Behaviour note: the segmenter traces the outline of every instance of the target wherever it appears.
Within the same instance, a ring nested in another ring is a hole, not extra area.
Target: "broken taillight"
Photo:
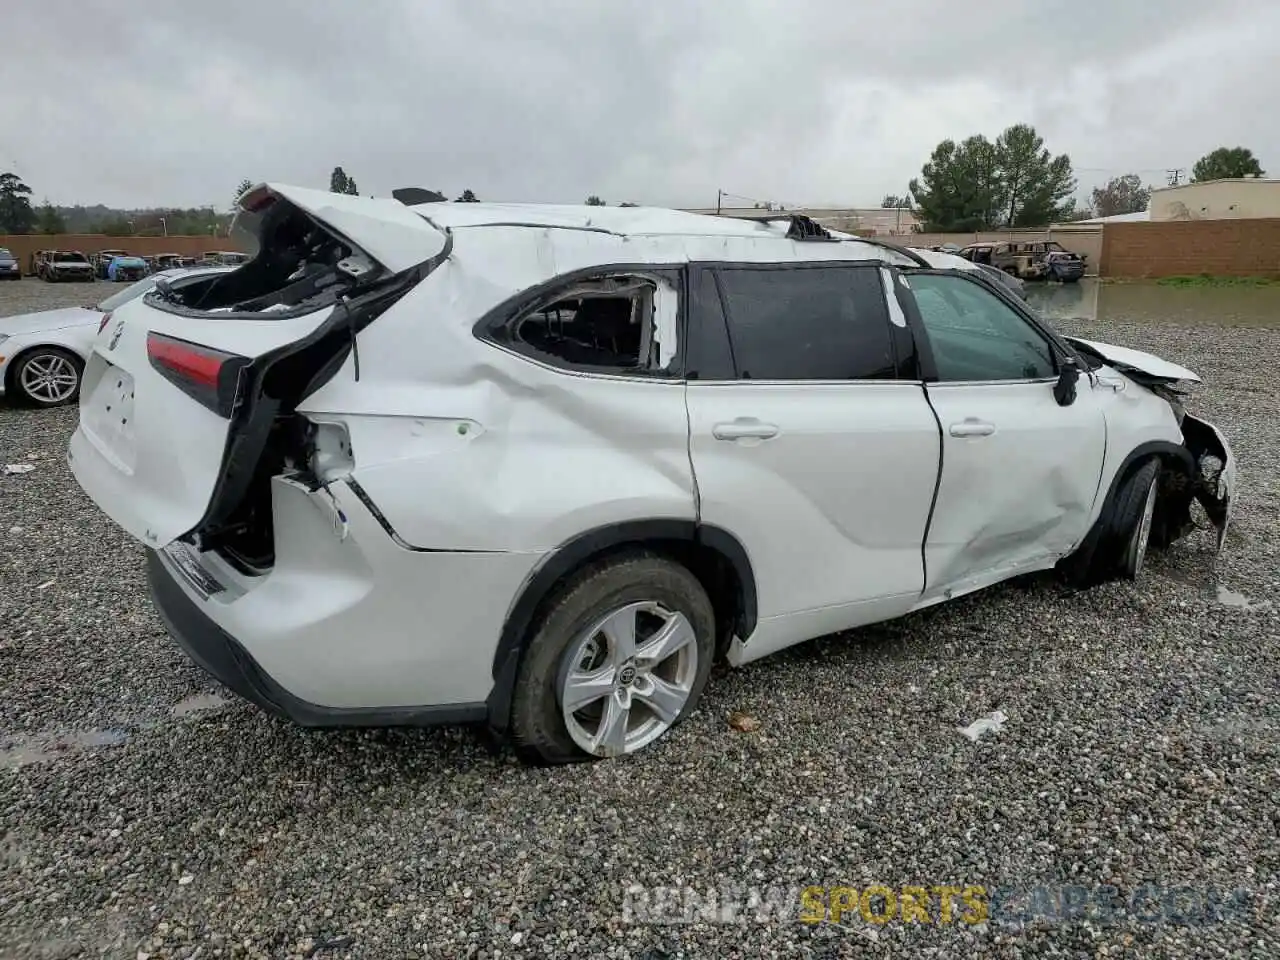
[[[150,331],[147,336],[147,353],[151,365],[165,377],[194,399],[223,417],[229,418],[235,408],[241,374],[250,362],[246,357]]]

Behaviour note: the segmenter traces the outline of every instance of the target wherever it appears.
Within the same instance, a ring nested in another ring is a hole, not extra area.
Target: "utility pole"
[[[718,188],[717,195],[716,214],[718,217],[721,213],[722,205],[723,190]]]
[[[1173,168],[1166,170],[1168,183],[1170,187],[1175,187],[1179,185],[1181,181],[1181,176],[1185,168]]]

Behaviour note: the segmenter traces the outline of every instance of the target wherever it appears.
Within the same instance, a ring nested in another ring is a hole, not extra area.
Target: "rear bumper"
[[[272,482],[276,565],[268,572],[254,575],[235,569],[216,553],[177,548],[150,554],[152,593],[171,634],[196,662],[248,701],[307,726],[416,726],[484,720],[494,686],[493,659],[508,608],[542,554],[405,549],[397,543],[355,493],[340,482],[321,492],[291,478],[276,477]]]
[[[469,703],[438,706],[375,708],[334,708],[311,703],[292,694],[275,681],[239,643],[208,616],[189,595],[158,552],[147,550],[148,577],[153,603],[169,634],[195,663],[239,696],[269,713],[308,727],[422,726],[481,722],[487,718],[485,703]]]

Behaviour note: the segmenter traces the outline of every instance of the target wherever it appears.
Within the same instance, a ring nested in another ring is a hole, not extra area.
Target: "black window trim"
[[[910,347],[919,365],[918,340],[912,334],[909,319],[907,335],[901,333],[902,328],[893,323],[881,274],[877,272],[876,285],[884,298],[884,322],[888,330],[896,376],[892,378],[851,379],[808,379],[742,378],[732,335],[733,324],[730,310],[719,278],[722,272],[743,270],[758,271],[793,271],[815,269],[879,270],[896,266],[880,259],[856,259],[835,258],[791,261],[734,261],[694,260],[689,263],[691,282],[697,271],[708,271],[714,280],[735,372],[734,379],[689,379],[690,384],[709,385],[737,384],[772,385],[872,385],[885,387],[903,385],[920,386],[922,378],[903,375],[907,359],[902,348]],[[702,319],[690,316],[689,323]]]
[[[954,268],[911,268],[891,267],[910,281],[911,276],[928,275],[957,277],[976,284],[996,297],[1029,325],[1048,342],[1055,372],[1051,377],[950,381],[940,381],[929,337],[913,293],[899,284],[895,284],[917,342],[921,365],[925,372],[924,381],[932,387],[950,387],[996,385],[1053,383],[1057,380],[1064,360],[1075,360],[1083,371],[1090,369],[1077,351],[1022,301],[993,279],[985,276],[982,271]]]
[[[639,263],[628,262],[595,265],[559,274],[515,294],[484,313],[472,328],[473,335],[481,341],[556,372],[573,376],[658,384],[679,384],[685,380],[688,297],[687,264],[677,262]],[[510,326],[540,303],[554,298],[556,293],[581,283],[621,276],[653,276],[669,284],[677,294],[676,353],[668,369],[652,371],[623,367],[592,366],[571,364],[510,337]]]

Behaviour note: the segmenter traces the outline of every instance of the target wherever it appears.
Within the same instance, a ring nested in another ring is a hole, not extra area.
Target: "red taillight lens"
[[[102,318],[99,325],[98,334],[101,334],[112,317],[112,313],[106,313]]]
[[[147,336],[148,358],[153,367],[187,394],[223,417],[230,417],[236,405],[240,376],[250,361],[244,357],[150,331]]]

